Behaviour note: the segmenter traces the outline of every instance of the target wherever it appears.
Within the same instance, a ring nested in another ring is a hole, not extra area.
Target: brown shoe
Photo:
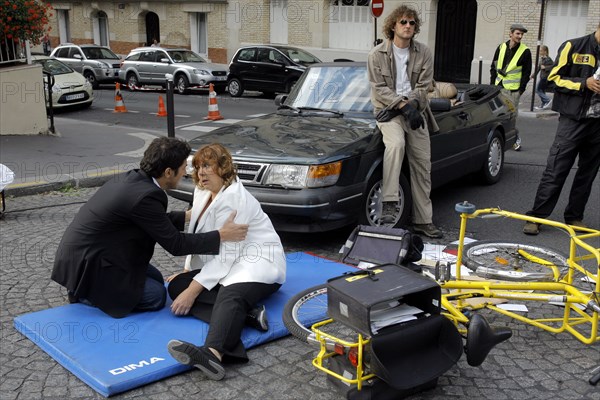
[[[413,224],[413,231],[418,234],[422,234],[431,238],[443,238],[443,233],[432,223],[428,223],[430,224]]]
[[[569,225],[577,227],[585,228],[589,228],[588,227],[583,221],[579,220],[573,220],[569,221],[565,221],[566,224]]]
[[[539,234],[541,224],[533,222],[526,222],[525,226],[523,228],[523,233],[527,234],[528,235],[535,235]]]

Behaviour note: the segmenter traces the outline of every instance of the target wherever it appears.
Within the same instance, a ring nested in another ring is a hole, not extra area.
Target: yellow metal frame
[[[358,336],[357,342],[351,342],[345,341],[324,332],[320,328],[333,322],[332,318],[312,325],[311,330],[316,334],[316,339],[320,344],[320,350],[316,358],[313,359],[312,364],[318,369],[348,384],[356,384],[358,390],[361,390],[363,381],[373,378],[376,374],[364,374],[363,365],[363,354],[364,346],[369,343],[370,339],[365,339],[361,334],[357,334]],[[323,361],[337,354],[335,351],[328,351],[326,344],[326,339],[329,339],[336,343],[348,348],[357,348],[358,357],[355,375],[356,379],[351,379],[343,376],[325,367]]]
[[[467,221],[487,214],[537,223],[562,229],[568,233],[570,238],[570,248],[568,262],[569,269],[566,275],[559,277],[556,268],[543,260],[538,260],[540,264],[548,266],[554,271],[554,281],[520,282],[512,282],[485,280],[479,281],[465,280],[461,278],[460,268],[456,268],[456,279],[439,283],[443,289],[447,289],[448,293],[442,294],[441,301],[444,316],[450,319],[462,333],[466,333],[465,327],[470,319],[464,312],[486,308],[553,333],[568,332],[585,344],[591,344],[600,340],[598,333],[599,311],[581,310],[578,305],[598,304],[600,296],[600,249],[590,245],[584,240],[600,238],[600,231],[588,228],[575,227],[554,221],[501,210],[496,208],[479,209],[470,214],[461,212],[461,221],[457,261],[457,265],[462,265],[462,258]],[[365,374],[363,350],[370,340],[357,333],[357,342],[344,341],[325,332],[321,328],[333,322],[332,318],[315,324],[311,328],[320,344],[320,351],[312,363],[314,367],[348,384],[356,384],[359,391],[363,382],[374,377],[373,373]],[[467,304],[465,300],[473,297],[489,299],[503,299],[544,302],[565,302],[564,314],[559,318],[529,318],[498,307],[491,301],[484,301],[477,305]],[[339,353],[328,349],[328,339],[347,348],[357,348],[358,360],[354,379],[347,378],[325,367],[323,361]],[[576,271],[580,273],[596,284],[592,293],[584,293],[572,285]],[[585,260],[596,260],[598,267],[595,274],[588,271],[579,263]],[[591,328],[584,335],[581,328],[588,323]]]
[[[457,324],[468,324],[468,318],[462,311],[486,308],[553,333],[568,332],[585,344],[591,344],[600,340],[598,333],[598,324],[599,314],[597,310],[591,310],[588,304],[599,305],[600,293],[600,248],[595,248],[584,241],[600,237],[600,231],[588,228],[577,227],[550,220],[538,218],[493,208],[477,210],[470,214],[461,212],[461,221],[457,259],[457,265],[462,265],[462,258],[467,221],[487,214],[537,223],[562,229],[568,233],[570,238],[570,247],[568,261],[569,270],[565,276],[559,277],[555,274],[555,281],[521,282],[510,282],[486,280],[480,281],[462,280],[460,268],[456,268],[456,279],[440,283],[443,289],[448,289],[450,293],[442,294],[442,307],[447,311],[443,314]],[[565,302],[564,314],[559,318],[531,318],[497,307],[491,302],[483,302],[475,306],[466,303],[465,300],[472,297],[545,302]],[[593,291],[589,293],[583,292],[572,284],[577,271],[595,283]],[[580,262],[585,260],[596,260],[597,268],[595,274],[585,269]],[[589,324],[589,331],[583,328],[584,324]],[[585,306],[587,310],[582,310],[579,306]]]

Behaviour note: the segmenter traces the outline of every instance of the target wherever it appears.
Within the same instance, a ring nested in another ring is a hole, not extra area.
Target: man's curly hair
[[[415,28],[415,34],[420,33],[420,28],[421,22],[417,10],[405,5],[402,5],[395,9],[391,14],[386,17],[382,31],[387,39],[393,40],[394,36],[394,29],[396,22],[400,20],[404,17],[412,18],[416,21]]]

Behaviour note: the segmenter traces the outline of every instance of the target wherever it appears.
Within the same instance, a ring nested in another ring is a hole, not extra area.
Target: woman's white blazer
[[[246,239],[241,242],[222,242],[219,255],[187,255],[184,269],[188,270],[201,269],[201,271],[193,278],[205,288],[209,290],[218,284],[225,286],[237,283],[249,282],[272,283],[284,283],[286,274],[286,259],[281,241],[268,217],[263,211],[259,203],[244,187],[237,179],[231,185],[220,190],[200,218],[201,212],[209,200],[211,193],[207,190],[195,188],[194,197],[190,222],[188,229],[189,233],[205,232],[220,229],[233,210],[238,211],[234,222],[250,225]]]

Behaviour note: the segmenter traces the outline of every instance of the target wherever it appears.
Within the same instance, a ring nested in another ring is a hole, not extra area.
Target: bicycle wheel
[[[326,284],[322,284],[307,289],[297,294],[288,300],[284,308],[282,317],[285,326],[293,336],[303,341],[308,343],[308,337],[312,332],[309,328],[315,323],[327,319],[327,289]]]
[[[463,251],[463,264],[477,275],[484,278],[512,281],[558,281],[567,273],[568,269],[567,257],[557,251],[539,246],[509,242],[491,241],[478,241],[465,245]]]

